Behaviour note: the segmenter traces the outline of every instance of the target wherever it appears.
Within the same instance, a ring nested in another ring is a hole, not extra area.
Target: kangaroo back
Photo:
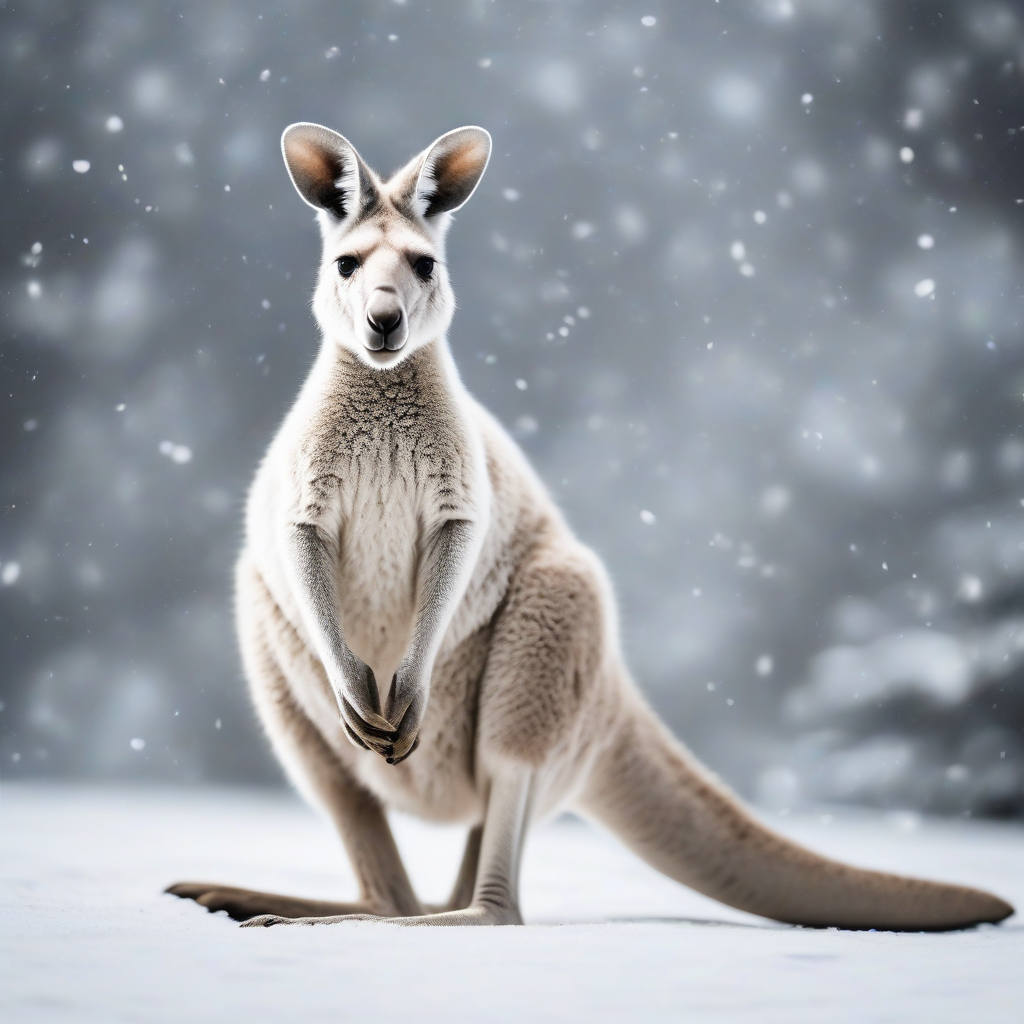
[[[1002,920],[1013,913],[1013,907],[990,893],[965,887],[931,882],[851,867],[814,853],[782,837],[753,818],[724,787],[701,768],[630,688],[616,736],[596,762],[581,801],[581,810],[610,828],[623,842],[659,871],[703,894],[741,910],[782,921],[807,926],[916,931],[953,929]]]

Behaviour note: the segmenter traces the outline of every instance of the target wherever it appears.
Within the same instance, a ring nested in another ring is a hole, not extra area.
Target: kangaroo
[[[237,632],[253,701],[276,754],[295,786],[333,819],[359,880],[360,898],[351,904],[305,899],[206,883],[178,883],[167,891],[254,926],[376,920],[405,925],[519,925],[518,868],[529,825],[566,807],[604,824],[658,871],[725,904],[785,923],[858,929],[943,930],[1001,921],[1014,908],[988,892],[849,867],[800,847],[764,826],[670,734],[639,693],[622,660],[613,592],[600,561],[574,534],[517,445],[462,384],[445,338],[456,306],[445,262],[445,238],[455,212],[471,198],[489,161],[492,140],[483,128],[466,126],[445,134],[386,181],[369,168],[346,138],[318,124],[296,123],[282,133],[283,158],[298,193],[317,213],[324,249],[312,307],[323,336],[316,362],[257,472],[248,500],[245,541],[236,572]],[[470,824],[466,848],[451,898],[443,907],[421,904],[410,883],[385,816],[389,806],[435,821]]]

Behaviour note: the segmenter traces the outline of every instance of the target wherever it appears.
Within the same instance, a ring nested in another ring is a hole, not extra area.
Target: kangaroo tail
[[[755,820],[725,788],[701,768],[634,692],[625,699],[621,727],[595,764],[580,802],[580,809],[611,829],[637,854],[667,876],[725,904],[769,918],[807,926],[916,931],[949,930],[1002,920],[1014,912],[1013,906],[985,891],[854,868],[814,853],[786,839]]]

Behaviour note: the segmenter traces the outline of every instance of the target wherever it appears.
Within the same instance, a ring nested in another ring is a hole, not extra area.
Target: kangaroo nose
[[[374,333],[381,335],[385,338],[390,334],[395,331],[401,322],[402,316],[401,310],[392,310],[388,311],[376,311],[367,315],[368,324]]]

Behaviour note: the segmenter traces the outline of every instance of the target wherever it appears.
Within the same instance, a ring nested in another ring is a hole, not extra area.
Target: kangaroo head
[[[419,347],[445,334],[456,306],[445,265],[444,243],[452,212],[464,205],[473,193],[488,163],[492,143],[489,134],[480,127],[461,127],[442,136],[385,182],[369,168],[345,137],[312,122],[289,125],[282,135],[282,152],[293,183],[304,201],[317,210],[323,242],[323,255],[312,309],[323,332],[371,367],[390,368]]]

